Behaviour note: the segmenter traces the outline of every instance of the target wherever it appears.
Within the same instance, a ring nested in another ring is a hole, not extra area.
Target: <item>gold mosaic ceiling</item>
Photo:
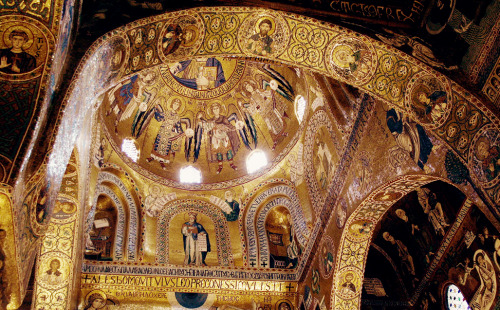
[[[148,69],[131,76],[109,89],[100,108],[108,138],[123,160],[136,171],[169,186],[180,187],[179,170],[191,166],[201,171],[202,188],[228,187],[244,183],[268,172],[279,163],[296,144],[304,128],[299,111],[303,108],[302,113],[307,113],[308,90],[315,82],[314,77],[309,73],[300,69],[273,64],[267,64],[235,58],[213,57],[193,59],[165,64]],[[255,173],[248,173],[246,160],[262,150],[269,163]],[[136,161],[120,151],[123,140],[131,140],[140,153]]]

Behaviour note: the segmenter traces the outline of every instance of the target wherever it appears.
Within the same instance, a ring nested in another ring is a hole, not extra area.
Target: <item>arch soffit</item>
[[[350,225],[356,222],[360,222],[369,223],[374,229],[386,212],[398,201],[405,196],[418,188],[435,181],[441,181],[451,185],[460,190],[452,183],[448,180],[443,178],[425,175],[406,175],[398,178],[372,191],[368,197],[364,199],[348,219],[344,227],[338,248],[331,294],[331,304],[334,309],[346,307],[358,310],[361,305],[361,287],[356,289],[357,294],[350,296],[345,296],[341,292],[342,277],[348,272],[359,278],[357,283],[363,283],[363,277],[369,250],[373,237],[373,228],[367,234],[357,234],[349,230]],[[469,207],[473,202],[467,197],[464,203]]]

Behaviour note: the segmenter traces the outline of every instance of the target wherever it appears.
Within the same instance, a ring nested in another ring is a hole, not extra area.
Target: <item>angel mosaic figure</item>
[[[160,163],[162,169],[166,169],[166,164],[170,164],[172,155],[172,161],[175,157],[175,153],[180,150],[182,142],[182,138],[185,138],[185,149],[186,161],[189,157],[189,150],[194,132],[191,126],[191,122],[189,118],[180,118],[179,113],[182,103],[179,98],[174,98],[171,102],[169,111],[163,111],[163,108],[158,104],[155,108],[154,117],[157,121],[162,123],[155,140],[153,149],[150,157],[146,159],[149,162],[156,160]],[[186,130],[181,126],[185,124]]]
[[[194,162],[197,161],[200,152],[202,139],[205,133],[207,145],[206,149],[209,162],[217,162],[218,166],[217,175],[223,170],[223,162],[227,161],[232,169],[237,170],[237,166],[234,164],[233,159],[240,147],[240,140],[238,137],[238,133],[248,149],[251,149],[245,127],[245,123],[237,118],[236,113],[232,113],[229,117],[221,114],[221,104],[215,101],[209,109],[213,113],[213,118],[205,118],[202,112],[198,113],[198,122],[195,133]]]
[[[283,98],[291,103],[294,95],[294,90],[285,78],[267,64],[260,69],[271,78],[269,81],[265,80],[262,81],[262,88],[258,88],[256,81],[248,81],[244,86],[243,92],[247,97],[249,101],[249,110],[253,112],[258,112],[263,118],[269,130],[273,143],[272,149],[274,150],[278,144],[282,142],[284,138],[288,136],[286,119],[289,118],[286,112],[287,108],[286,102],[282,102]]]
[[[137,109],[142,102],[147,102],[151,98],[151,94],[144,91],[144,87],[153,83],[156,76],[154,72],[148,72],[145,76],[135,75],[129,79],[119,84],[109,93],[108,97],[110,104],[110,106],[105,116],[109,116],[113,111],[116,115],[115,126],[115,133],[117,133],[117,129],[118,123],[131,117],[132,115]]]

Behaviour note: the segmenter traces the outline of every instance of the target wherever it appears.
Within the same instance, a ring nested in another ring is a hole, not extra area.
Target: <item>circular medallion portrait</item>
[[[17,80],[25,78],[32,78],[40,74],[43,66],[47,60],[48,48],[48,37],[44,26],[35,21],[29,23],[16,20],[8,17],[0,19],[0,79],[13,79],[15,74]]]
[[[451,87],[448,82],[429,75],[417,75],[408,86],[409,90],[405,96],[405,104],[407,109],[418,121],[418,122],[431,128],[437,128],[444,124],[451,110]]]
[[[357,219],[350,224],[348,228],[349,230],[349,236],[359,241],[368,239],[370,237],[375,225],[374,224],[371,220],[363,219]]]
[[[163,62],[167,62],[169,59],[190,56],[199,48],[203,40],[205,29],[201,19],[197,16],[180,16],[180,17],[167,21],[160,33],[157,47],[160,57]]]
[[[68,278],[69,267],[68,262],[64,259],[60,257],[49,257],[46,255],[41,258],[40,266],[42,266],[38,269],[39,274],[36,281],[44,287],[58,287],[67,284],[69,277]]]
[[[250,16],[244,20],[238,31],[238,42],[242,51],[248,54],[252,55],[268,57],[275,57],[281,54],[288,45],[290,35],[290,31],[283,18],[275,15],[258,13]]]
[[[320,266],[319,270],[322,278],[326,279],[330,278],[333,273],[333,271],[335,264],[335,249],[333,241],[329,235],[325,235],[322,240],[319,247],[320,251],[319,255],[317,255],[318,259],[318,265]]]
[[[344,35],[339,36],[334,38],[328,47],[326,57],[327,65],[330,71],[344,81],[352,84],[359,85],[365,84],[373,77],[377,64],[376,52],[368,39],[360,36],[357,37]]]
[[[359,295],[361,293],[363,281],[363,277],[361,272],[359,269],[351,267],[347,267],[340,272],[337,277],[336,281],[337,291],[339,296],[343,298],[352,298]]]
[[[500,135],[496,129],[492,126],[487,126],[476,135],[469,150],[469,164],[472,164],[473,175],[482,183],[484,187],[489,187],[497,184],[500,178]]]

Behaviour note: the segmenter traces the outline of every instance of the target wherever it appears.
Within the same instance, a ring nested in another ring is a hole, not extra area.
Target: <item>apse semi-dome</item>
[[[256,178],[268,172],[280,162],[296,144],[306,125],[296,116],[307,112],[309,88],[316,83],[313,75],[305,70],[282,65],[227,57],[199,57],[186,60],[174,61],[131,74],[107,90],[100,108],[100,113],[107,137],[121,158],[136,171],[150,178],[158,180],[168,186],[206,189],[235,186]],[[179,170],[189,165],[201,171],[203,183],[187,185],[179,181]],[[258,149],[264,153],[269,162],[265,167],[251,174],[247,172],[246,159]],[[118,147],[125,140],[132,140],[137,147],[140,155],[135,162]],[[296,112],[298,99],[301,112]]]

